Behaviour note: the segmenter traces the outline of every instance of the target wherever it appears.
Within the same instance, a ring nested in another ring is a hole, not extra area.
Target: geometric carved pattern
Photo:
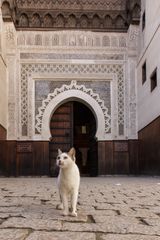
[[[72,0],[44,0],[31,0],[16,0],[17,4],[18,7],[26,9],[27,8],[32,9],[33,7],[39,9],[59,9],[69,9],[71,8],[75,10],[81,9],[82,11],[82,5],[83,5],[85,9],[89,10],[93,9],[97,9],[104,10],[102,9],[109,10],[124,10],[126,6],[126,1],[118,0],[80,0],[76,1]]]
[[[84,15],[80,12],[74,12],[70,11],[70,12],[66,11],[66,12],[61,11],[47,12],[44,13],[44,16],[39,13],[37,13],[33,14],[32,18],[30,18],[30,11],[25,11],[25,15],[24,16],[24,12],[21,12],[19,23],[15,22],[16,27],[23,29],[24,28],[45,28],[50,29],[48,28],[57,29],[93,29],[98,31],[103,29],[104,30],[114,29],[114,31],[122,30],[125,31],[128,29],[127,14],[123,11],[115,13],[107,13],[105,16],[105,11],[100,11],[95,14],[95,9],[94,11],[89,13],[84,12]],[[108,20],[110,20],[108,24],[107,23],[108,14],[110,19]],[[28,22],[28,27],[27,25]]]
[[[138,23],[140,15],[140,0],[76,0],[31,0],[1,0],[2,4],[2,11],[3,19],[7,21],[9,17],[9,19],[14,21],[15,25],[18,29],[30,29],[28,28],[37,29],[42,28],[55,29],[86,29],[90,30],[93,29],[97,31],[103,30],[104,31],[108,31],[112,30],[117,31],[121,30],[126,31],[128,27],[131,22]]]
[[[22,132],[22,136],[27,136],[28,134],[28,82],[28,78],[30,77],[35,73],[42,74],[46,73],[56,75],[54,74],[71,75],[73,79],[75,75],[76,76],[79,75],[84,77],[89,75],[90,76],[96,74],[96,75],[101,74],[99,75],[112,74],[116,74],[117,78],[118,92],[117,94],[118,98],[118,118],[119,134],[122,135],[124,134],[124,74],[123,65],[121,64],[72,64],[43,63],[22,63],[21,66],[21,120]]]
[[[41,32],[19,31],[21,32],[17,32],[17,42],[18,46],[34,46],[38,47],[42,46],[49,47],[54,46],[52,47],[59,46],[68,46],[77,47],[77,46],[81,47],[83,46],[88,48],[89,47],[117,47],[119,48],[126,47],[126,34],[124,33],[119,34],[115,35],[111,33],[110,34],[106,33],[101,33],[101,34],[93,32],[77,31],[72,31],[64,32],[66,31],[61,32],[61,31],[57,32],[53,31]]]
[[[58,59],[56,60],[63,59],[77,59],[98,60],[124,60],[124,54],[119,53],[113,54],[115,53],[105,54],[105,53],[103,54],[99,53],[101,54],[95,53],[97,54],[92,54],[88,55],[87,53],[26,53],[22,52],[21,54],[20,52],[20,58],[23,59],[39,59],[40,57],[44,59]]]
[[[108,109],[104,106],[104,101],[100,99],[99,95],[93,92],[93,90],[91,89],[86,88],[84,85],[78,85],[77,82],[78,81],[72,80],[70,85],[65,85],[65,84],[60,88],[56,88],[53,93],[48,94],[48,97],[42,101],[42,106],[38,108],[38,113],[36,116],[36,123],[35,128],[39,134],[40,133],[41,133],[42,124],[42,120],[43,114],[46,108],[50,101],[56,97],[59,94],[69,90],[74,89],[79,90],[89,95],[97,101],[97,102],[100,106],[103,112],[105,121],[105,133],[109,133],[111,129],[111,117],[108,113]]]

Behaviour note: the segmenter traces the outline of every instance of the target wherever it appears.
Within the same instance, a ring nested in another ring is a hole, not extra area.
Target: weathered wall
[[[101,142],[101,140],[98,144],[98,160],[99,158],[98,165],[98,171],[99,175],[114,174],[134,174],[134,175],[139,173],[138,149],[138,141],[136,140],[130,140],[128,141],[107,141]]]
[[[160,76],[160,72],[159,68],[160,64],[160,46],[159,42],[160,36],[160,21],[159,17],[160,13],[160,2],[157,0],[154,1],[154,5],[151,1],[147,0],[142,2],[142,14],[145,10],[146,14],[146,23],[145,28],[143,31],[140,25],[140,39],[142,44],[141,45],[138,61],[137,68],[137,81],[138,103],[138,129],[139,131],[160,115],[159,96],[160,98],[160,86],[158,83],[156,88],[151,92],[151,84],[150,79],[151,75],[155,68],[157,68],[157,82],[159,82]],[[146,75],[147,73],[146,81],[142,85],[142,66],[146,60]]]
[[[2,143],[1,142],[0,161],[0,175],[13,176],[27,176],[25,175],[33,176],[48,175],[48,176],[52,174],[50,167],[49,156],[49,142],[31,141],[7,141]],[[138,158],[138,140],[131,140],[127,141],[98,141],[98,169],[88,169],[91,173],[96,172],[100,175],[123,174],[139,174],[139,164],[141,170],[143,169],[142,164],[139,163]],[[92,168],[95,166],[90,166]]]
[[[160,87],[159,83],[160,77],[160,46],[159,42],[160,36],[160,0],[155,0],[153,4],[153,2],[149,0],[142,0],[142,15],[145,11],[145,27],[142,31],[142,18],[141,16],[139,47],[139,54],[137,66],[137,89],[138,103],[137,101],[138,109],[138,127],[139,149],[139,172],[143,174],[160,174],[160,153],[159,149],[160,143],[160,139],[159,135],[160,131],[160,105],[159,101],[160,97]],[[151,90],[151,81],[150,79],[151,75],[157,67],[157,85],[152,92]],[[142,79],[142,66],[146,61],[146,80],[143,84]]]
[[[48,175],[50,174],[49,165],[49,143],[47,142],[19,141],[2,141],[0,147],[1,145],[0,152],[0,175],[13,176],[35,176]]]
[[[139,172],[142,174],[146,174],[146,173],[150,174],[154,174],[159,175],[160,173],[160,117],[158,117],[148,125],[146,127],[139,131],[138,138],[139,136]]]

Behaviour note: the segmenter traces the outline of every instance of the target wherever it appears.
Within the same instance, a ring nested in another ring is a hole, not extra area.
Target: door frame
[[[88,106],[80,101],[75,100],[63,102],[53,113],[51,119],[50,130],[51,128],[51,134],[53,138],[53,143],[52,139],[49,145],[50,165],[50,170],[51,176],[57,176],[58,172],[56,165],[56,159],[57,155],[56,151],[59,147],[63,151],[69,151],[66,147],[65,141],[66,141],[65,131],[67,128],[63,127],[64,132],[57,132],[57,128],[61,130],[61,125],[57,125],[61,122],[66,121],[66,118],[63,119],[63,116],[70,116],[69,118],[67,117],[67,123],[69,119],[70,125],[70,147],[74,146],[76,149],[76,159],[80,172],[84,176],[98,176],[98,152],[97,141],[95,137],[96,121],[95,117],[93,113]],[[79,141],[75,141],[74,135],[74,131],[76,126],[81,126],[83,121],[82,119],[86,119],[86,126],[91,126],[91,118],[92,120],[92,128],[90,127],[86,128],[88,129],[84,140],[84,134],[82,137],[82,133],[76,130],[77,140]],[[87,116],[87,113],[79,115],[80,109],[83,105],[87,110],[88,114],[88,118],[84,118]],[[68,104],[70,111],[67,110],[67,112],[63,110]],[[79,106],[78,113],[74,108],[75,106]],[[61,138],[63,137],[64,142],[59,142],[59,137]],[[86,154],[86,159],[85,165],[82,162]],[[82,154],[84,149],[88,151],[84,155]],[[82,105],[75,105],[74,102],[80,103]],[[78,122],[74,119],[78,116]],[[56,123],[53,127],[52,123]],[[79,125],[74,125],[77,123]],[[94,120],[94,124],[93,123]]]

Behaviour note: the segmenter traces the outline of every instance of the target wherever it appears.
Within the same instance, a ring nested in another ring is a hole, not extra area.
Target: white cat
[[[65,216],[69,215],[73,216],[77,216],[77,210],[76,208],[77,204],[78,196],[80,181],[80,177],[79,170],[75,162],[75,149],[73,148],[72,147],[68,153],[63,152],[59,149],[58,148],[57,164],[60,168],[59,174],[58,177],[58,183],[59,193],[61,202],[62,203],[57,206],[58,209],[63,209],[63,215]],[[71,201],[71,212],[69,212],[69,201]]]

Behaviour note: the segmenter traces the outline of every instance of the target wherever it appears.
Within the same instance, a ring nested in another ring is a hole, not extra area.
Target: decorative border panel
[[[94,48],[117,48],[122,49],[127,47],[127,37],[126,33],[101,33],[101,34],[94,32],[74,31],[70,30],[72,31],[61,31],[57,32],[53,31],[46,32],[36,31],[32,32],[28,31],[17,32],[17,46],[21,48],[25,46],[32,48],[34,47],[39,48],[45,47],[45,49],[48,48],[53,48],[62,47],[73,48],[80,47],[87,48],[86,50]],[[7,34],[11,36],[11,30],[7,29]]]
[[[117,94],[118,98],[118,121],[119,135],[123,135],[124,133],[124,72],[123,65],[121,64],[68,64],[60,63],[62,64],[46,63],[21,63],[21,128],[23,138],[28,136],[29,125],[28,127],[29,122],[28,121],[29,117],[28,104],[28,79],[33,77],[32,76],[32,75],[37,74],[40,76],[44,74],[47,75],[54,76],[58,75],[65,76],[63,77],[69,76],[73,79],[77,77],[78,76],[85,78],[93,76],[97,76],[97,80],[98,79],[98,75],[100,76],[104,76],[108,74],[116,74],[117,78],[118,92]]]

